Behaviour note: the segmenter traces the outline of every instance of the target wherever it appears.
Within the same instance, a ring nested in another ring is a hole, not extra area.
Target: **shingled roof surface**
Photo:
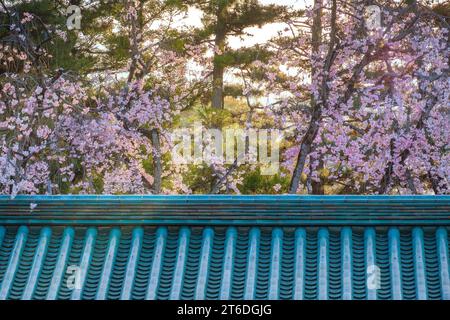
[[[449,258],[450,196],[18,196],[14,199],[0,195],[0,300],[5,299],[450,299]]]

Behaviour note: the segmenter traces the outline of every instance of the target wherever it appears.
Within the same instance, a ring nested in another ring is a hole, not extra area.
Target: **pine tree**
[[[224,107],[224,98],[226,94],[224,82],[224,74],[227,68],[232,67],[237,67],[248,64],[264,55],[269,53],[258,46],[233,50],[227,45],[227,39],[231,36],[240,36],[245,34],[245,29],[256,26],[261,27],[267,24],[282,21],[288,16],[288,11],[285,6],[271,5],[261,5],[258,0],[210,0],[206,1],[192,1],[191,5],[203,11],[203,28],[196,31],[196,40],[200,42],[209,41],[214,42],[215,50],[213,60],[213,70],[212,83],[211,104],[213,108],[220,109]]]

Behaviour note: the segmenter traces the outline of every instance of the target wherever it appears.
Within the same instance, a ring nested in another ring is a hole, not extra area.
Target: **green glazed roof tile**
[[[0,299],[248,299],[450,299],[449,260],[450,196],[385,197],[331,196],[326,197],[302,196],[79,196],[20,196],[15,199],[0,196]],[[30,212],[30,203],[37,203],[36,207]]]

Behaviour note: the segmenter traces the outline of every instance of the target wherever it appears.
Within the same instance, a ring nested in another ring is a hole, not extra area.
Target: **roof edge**
[[[288,226],[303,225],[450,225],[450,196],[377,196],[359,196],[355,195],[337,196],[268,195],[247,196],[239,195],[125,195],[118,196],[106,195],[76,195],[46,196],[20,195],[12,199],[8,196],[0,196],[0,225],[7,225],[123,225],[147,224],[152,225],[284,225]]]
[[[294,200],[317,201],[352,200],[356,201],[379,200],[393,200],[404,201],[419,200],[442,201],[450,201],[450,195],[315,195],[283,194],[235,195],[209,194],[170,195],[136,194],[116,195],[104,194],[66,194],[62,195],[17,195],[12,198],[8,195],[0,195],[0,202],[5,201],[12,201],[33,200],[42,201],[65,200],[72,200],[76,201],[83,200],[99,200],[126,201],[145,200],[149,201],[168,200],[187,200],[191,201],[200,200],[246,200],[244,201],[256,200],[260,201],[265,199],[269,200],[284,199]]]

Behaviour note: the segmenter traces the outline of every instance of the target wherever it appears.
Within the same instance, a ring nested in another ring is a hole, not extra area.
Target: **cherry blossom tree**
[[[380,2],[382,25],[372,29],[368,28],[364,15],[366,7],[365,1],[316,0],[313,7],[306,11],[305,18],[288,23],[291,36],[280,40],[273,46],[279,53],[267,72],[268,80],[282,98],[272,108],[279,118],[286,120],[295,127],[293,147],[286,152],[286,165],[293,171],[289,193],[299,192],[302,181],[310,193],[324,193],[325,183],[343,193],[423,193],[431,190],[435,193],[447,193],[449,172],[448,149],[449,134],[448,117],[449,86],[448,75],[448,19],[415,0],[405,3]]]

